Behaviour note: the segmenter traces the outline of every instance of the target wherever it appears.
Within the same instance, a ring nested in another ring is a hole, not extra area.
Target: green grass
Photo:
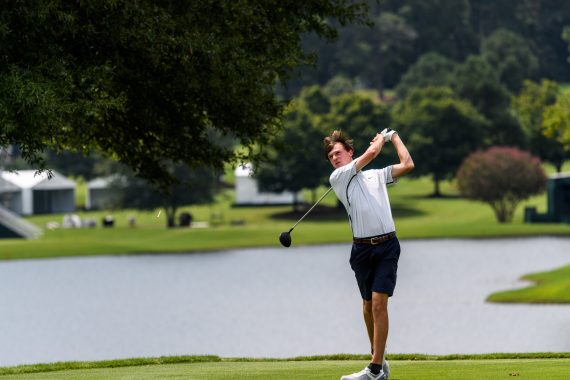
[[[291,379],[336,379],[342,375],[361,370],[367,363],[366,357],[351,355],[337,355],[330,357],[315,357],[278,360],[274,359],[224,359],[214,356],[190,357],[166,357],[150,359],[131,359],[119,361],[60,363],[0,368],[0,378],[5,379],[207,379]],[[570,354],[491,354],[481,355],[426,356],[422,355],[395,355],[389,358],[391,366],[391,379],[423,380],[440,379],[504,379],[514,377],[525,379],[567,379],[570,362]]]
[[[534,282],[534,285],[519,289],[494,293],[488,297],[488,301],[494,302],[517,303],[570,303],[570,265],[551,271],[531,274],[523,276],[521,279]]]
[[[202,251],[265,246],[279,247],[278,236],[283,231],[288,231],[304,212],[292,213],[290,206],[274,207],[231,207],[234,193],[226,192],[219,196],[215,204],[209,205],[184,207],[178,212],[187,211],[192,213],[195,221],[210,221],[215,213],[222,216],[222,225],[203,229],[183,228],[167,229],[164,211],[158,218],[158,210],[149,211],[125,210],[113,212],[78,212],[82,218],[93,218],[99,223],[107,213],[114,214],[115,228],[73,229],[44,230],[44,236],[37,240],[4,239],[0,241],[0,259],[19,259],[116,254],[180,252]],[[427,178],[417,179],[404,178],[389,190],[398,234],[401,239],[462,237],[477,238],[516,236],[561,235],[570,236],[570,224],[524,224],[523,219],[524,206],[536,206],[539,212],[546,212],[546,195],[531,198],[518,207],[513,223],[503,224],[496,222],[494,214],[488,205],[459,198],[454,183],[445,181],[441,186],[446,198],[432,198],[428,196],[433,191],[433,183]],[[336,197],[331,193],[292,233],[293,246],[312,244],[345,243],[351,240],[350,230],[344,209],[336,209]],[[50,221],[62,222],[63,215],[44,215],[27,218],[42,228]],[[138,226],[131,229],[128,225],[128,216],[135,216]],[[306,202],[311,205],[311,196],[307,193]],[[244,225],[235,225],[235,221],[243,221]],[[318,194],[325,192],[325,187]]]

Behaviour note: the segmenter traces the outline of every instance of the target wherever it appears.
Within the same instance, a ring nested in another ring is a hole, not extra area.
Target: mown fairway
[[[182,379],[219,380],[233,379],[262,380],[273,379],[294,380],[317,379],[338,379],[341,375],[360,370],[366,365],[367,361],[346,360],[328,361],[278,361],[244,362],[226,361],[202,363],[189,363],[113,368],[82,369],[0,376],[3,379]],[[453,380],[514,379],[555,380],[569,379],[570,359],[491,359],[489,360],[453,360],[391,361],[392,374],[390,380],[438,380],[445,379]]]

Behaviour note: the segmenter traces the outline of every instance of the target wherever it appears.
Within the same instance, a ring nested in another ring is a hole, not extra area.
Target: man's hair
[[[325,137],[323,142],[324,144],[325,156],[328,161],[328,155],[333,148],[336,143],[341,143],[347,151],[353,151],[353,140],[351,139],[340,130],[334,130],[329,136]]]

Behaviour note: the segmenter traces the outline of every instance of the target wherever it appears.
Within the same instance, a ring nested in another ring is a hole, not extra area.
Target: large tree
[[[291,108],[285,115],[283,130],[276,140],[276,149],[271,149],[266,160],[256,163],[255,174],[262,190],[276,192],[291,191],[295,196],[293,204],[294,210],[298,209],[297,193],[304,189],[312,189],[314,195],[317,187],[325,183],[330,165],[325,158],[321,144],[324,135],[319,128],[319,122],[330,110],[330,100],[318,85],[303,90],[300,96],[292,103]]]
[[[483,56],[470,56],[465,62],[456,65],[450,85],[456,94],[470,102],[489,122],[484,132],[486,145],[524,146],[525,141],[524,134],[517,120],[510,112],[509,108],[511,95],[506,86],[500,81],[498,70],[491,66]]]
[[[346,0],[284,1],[231,1],[197,0],[192,1],[104,0],[93,2],[71,2],[56,0],[43,0],[35,2],[4,2],[0,14],[0,146],[19,144],[25,159],[40,166],[45,164],[40,153],[47,148],[87,152],[96,149],[128,165],[141,176],[167,189],[174,178],[168,170],[170,161],[181,162],[191,167],[206,166],[221,168],[223,163],[238,158],[232,146],[219,143],[221,137],[230,136],[246,147],[267,143],[276,128],[284,105],[274,96],[274,85],[277,79],[285,80],[292,69],[310,60],[301,47],[301,34],[311,32],[330,39],[337,33],[327,19],[335,19],[341,24],[364,20],[367,8],[363,3]]]
[[[536,74],[538,67],[538,60],[531,50],[527,42],[520,36],[510,31],[503,29],[498,29],[482,42],[481,47],[481,54],[496,71],[501,82],[512,92],[517,92],[521,89],[524,79],[533,79]]]
[[[526,135],[528,142],[528,146],[533,154],[537,155],[543,160],[552,163],[556,168],[557,172],[560,172],[568,152],[560,141],[545,135],[544,118],[545,110],[556,103],[557,99],[561,92],[557,83],[549,80],[542,80],[539,84],[529,80],[525,80],[520,94],[512,98],[512,107]]]
[[[434,191],[433,196],[441,196],[439,185],[442,180],[449,179],[453,177],[464,158],[482,145],[483,131],[488,121],[468,102],[457,98],[449,87],[428,87],[412,90],[405,99],[394,107],[392,114],[394,119],[393,128],[401,132],[417,165],[412,175],[417,176],[430,175],[434,182]]]

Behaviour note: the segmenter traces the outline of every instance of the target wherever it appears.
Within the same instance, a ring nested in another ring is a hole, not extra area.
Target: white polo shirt
[[[386,185],[394,182],[392,175],[392,165],[381,169],[372,169],[356,173],[355,161],[334,170],[330,177],[330,182],[338,198],[343,204],[347,210],[354,238],[364,238],[381,235],[395,231]]]

